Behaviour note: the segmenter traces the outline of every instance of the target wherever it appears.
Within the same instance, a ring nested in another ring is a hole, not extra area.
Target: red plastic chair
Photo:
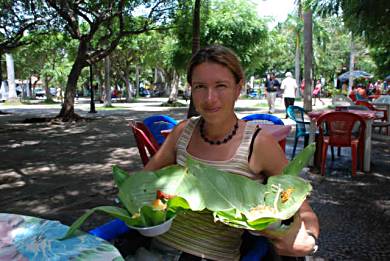
[[[389,135],[389,131],[390,123],[388,122],[387,121],[387,110],[377,109],[379,108],[374,107],[371,103],[364,101],[356,101],[355,104],[357,105],[361,105],[366,107],[370,110],[374,111],[383,112],[383,117],[379,118],[380,122],[377,121],[373,123],[373,128],[379,128],[379,132],[382,133],[382,128],[385,128],[386,132],[386,135]]]
[[[360,167],[363,168],[364,140],[364,136],[366,125],[364,120],[361,116],[348,112],[332,112],[321,115],[316,122],[320,132],[319,137],[321,144],[321,174],[325,176],[325,166],[328,146],[345,147],[351,147],[352,155],[352,176],[356,176],[357,160],[357,153],[359,147],[359,157]],[[360,123],[358,127],[356,123]]]
[[[142,162],[143,162],[144,166],[148,163],[149,159],[156,153],[159,148],[159,146],[157,142],[146,126],[141,122],[134,121],[130,121],[129,125],[131,128],[133,132],[141,158]]]
[[[366,107],[370,110],[374,111],[383,112],[383,117],[380,118],[380,120],[385,121],[387,121],[387,110],[384,110],[378,109],[375,107],[370,103],[366,101],[356,101],[355,104],[357,105],[361,105]]]

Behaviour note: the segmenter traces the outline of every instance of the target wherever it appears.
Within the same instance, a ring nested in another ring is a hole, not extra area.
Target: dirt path
[[[159,108],[147,103],[142,105],[115,111],[101,111],[96,115],[88,115],[86,108],[78,108],[79,113],[92,119],[86,121],[71,124],[43,122],[39,123],[22,123],[23,119],[41,116],[55,116],[59,109],[22,107],[17,109],[0,108],[0,110],[15,113],[0,115],[0,212],[17,213],[59,220],[65,224],[70,224],[88,209],[97,206],[113,204],[116,193],[113,183],[111,172],[112,165],[116,164],[128,171],[140,170],[142,166],[133,136],[126,123],[131,119],[141,119],[149,115],[160,113],[168,114],[177,119],[185,118],[186,108],[176,109]],[[337,164],[327,166],[335,170],[324,178],[311,172],[307,173],[307,178],[312,181],[314,191],[310,201],[321,222],[321,231],[319,256],[334,260],[390,260],[390,226],[390,200],[388,190],[390,186],[390,154],[388,142],[374,142],[372,154],[372,172],[358,175],[355,179],[350,177],[350,157],[343,153],[343,159]],[[108,217],[101,215],[95,215],[82,227],[87,230],[105,222]],[[291,155],[294,134],[291,134],[287,144],[287,155]],[[248,107],[247,111],[240,109],[240,113],[252,113],[254,109]],[[284,111],[280,108],[280,117]]]
[[[96,206],[113,204],[116,193],[113,183],[111,167],[115,164],[128,171],[140,170],[142,166],[133,136],[127,124],[130,119],[141,119],[156,112],[125,111],[100,113],[85,121],[69,124],[57,122],[23,123],[23,119],[33,116],[50,116],[59,111],[42,108],[34,113],[26,109],[20,109],[20,113],[2,115],[0,127],[0,212],[18,213],[52,219],[57,219],[66,224],[70,224],[86,210]],[[97,215],[83,228],[88,229],[102,223],[103,216]],[[173,110],[172,116],[179,117],[184,117],[184,110]]]

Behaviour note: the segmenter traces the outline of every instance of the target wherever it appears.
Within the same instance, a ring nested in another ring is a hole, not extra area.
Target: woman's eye
[[[205,88],[205,85],[195,85],[194,88],[196,89],[200,89]]]
[[[226,88],[227,86],[223,84],[219,84],[218,86],[217,84],[217,88]]]

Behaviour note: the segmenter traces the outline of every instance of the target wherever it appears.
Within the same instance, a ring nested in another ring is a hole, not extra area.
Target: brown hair
[[[187,70],[187,81],[191,86],[192,78],[192,74],[195,67],[206,62],[219,64],[228,68],[234,76],[237,84],[244,78],[244,72],[237,56],[232,50],[226,47],[222,46],[214,45],[216,46],[211,46],[203,48],[197,51],[191,59],[188,65]]]

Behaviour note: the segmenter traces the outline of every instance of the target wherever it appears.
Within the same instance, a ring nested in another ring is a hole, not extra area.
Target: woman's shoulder
[[[187,126],[192,129],[196,124],[199,119],[199,117],[191,117],[191,118],[180,121],[175,127],[172,131],[172,133],[176,138],[180,137],[184,130]]]
[[[274,142],[272,141],[275,141],[274,137],[270,134],[263,130],[260,130],[260,131],[256,137],[255,136],[255,141],[254,141],[256,145],[260,145],[263,146],[269,144]]]
[[[263,172],[266,176],[275,175],[279,174],[282,168],[287,164],[287,160],[282,149],[281,150],[280,146],[273,136],[265,131],[260,131],[255,138],[254,143],[253,153],[250,164],[252,168],[256,173]]]

